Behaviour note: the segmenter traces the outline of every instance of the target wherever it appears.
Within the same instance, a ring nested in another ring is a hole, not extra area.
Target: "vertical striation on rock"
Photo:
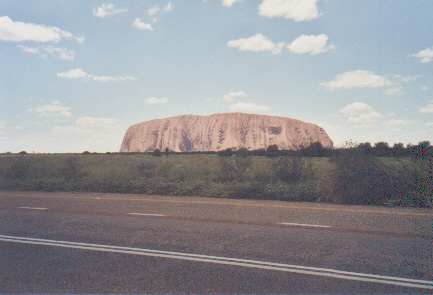
[[[158,149],[163,150],[167,148],[174,151],[217,151],[229,148],[245,148],[252,150],[266,148],[270,145],[276,144],[281,149],[298,149],[302,146],[306,147],[314,142],[320,142],[324,148],[332,148],[333,143],[323,128],[313,124],[290,118],[264,115],[239,113],[222,113],[208,116],[188,115],[177,116],[169,118],[147,121],[130,126],[124,136],[120,152],[146,152]]]

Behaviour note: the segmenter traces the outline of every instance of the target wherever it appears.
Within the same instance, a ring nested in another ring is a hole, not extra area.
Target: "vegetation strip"
[[[36,207],[18,207],[21,209],[36,210],[48,210],[48,208]]]
[[[293,151],[281,151],[276,148],[273,153],[257,156],[247,152],[235,151],[234,156],[207,154],[190,154],[160,157],[144,154],[40,154],[0,155],[0,190],[13,191],[88,192],[162,196],[194,196],[231,199],[326,203],[350,205],[376,205],[374,206],[433,208],[433,148],[426,143],[410,149],[419,152],[390,157],[385,153],[372,153],[363,147],[349,148],[334,150],[329,157],[319,154],[304,154]]]
[[[429,289],[433,289],[433,281],[422,280],[394,277],[352,272],[321,268],[310,267],[260,261],[243,259],[213,256],[156,250],[148,249],[114,246],[73,242],[43,239],[20,237],[0,235],[0,241],[19,243],[61,247],[98,251],[147,256],[167,258],[228,265],[232,265],[262,269],[321,276],[350,280],[361,281],[416,288]]]
[[[153,199],[143,198],[106,198],[102,197],[96,199],[105,200],[125,200],[132,201],[155,202],[175,203],[198,204],[225,205],[257,207],[285,208],[290,209],[318,210],[330,211],[334,211],[370,213],[388,214],[397,215],[424,216],[428,216],[433,217],[433,214],[425,213],[401,212],[377,210],[355,209],[331,208],[324,208],[308,207],[288,205],[279,205],[257,204],[248,204],[224,202],[216,202],[196,201],[174,200]],[[30,197],[46,198],[55,198],[74,199],[78,199],[82,198],[87,199],[95,199],[92,197],[56,196],[51,196],[45,195],[43,196],[32,196]],[[29,197],[28,195],[14,195],[9,197]]]

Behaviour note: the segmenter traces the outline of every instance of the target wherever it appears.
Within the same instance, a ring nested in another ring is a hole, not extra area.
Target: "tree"
[[[155,149],[153,153],[153,156],[158,157],[159,157],[163,154],[162,153],[159,149]]]
[[[372,150],[372,147],[370,142],[366,142],[364,143],[360,143],[357,147],[358,150],[365,154],[370,154]]]
[[[387,142],[377,142],[375,145],[374,149],[376,157],[377,156],[389,156],[390,154],[390,150],[389,146]]]
[[[165,150],[165,154],[168,158],[170,151],[168,147],[167,146]]]
[[[328,153],[326,149],[324,148],[320,142],[312,142],[308,147],[304,148],[301,150],[303,155],[309,157],[319,157],[326,156]]]
[[[266,151],[266,156],[269,157],[277,157],[279,154],[279,149],[277,145],[275,144],[271,145],[269,145]]]
[[[405,155],[406,151],[403,143],[395,143],[393,146],[392,151],[392,155],[395,157],[401,157]]]
[[[227,149],[219,151],[218,152],[218,156],[224,157],[228,157],[233,155],[233,150],[231,148],[227,148]]]
[[[410,147],[410,152],[413,157],[417,159],[425,159],[431,157],[432,153],[433,153],[432,148],[429,141],[423,141],[418,143],[418,145]]]
[[[235,155],[238,157],[246,158],[249,154],[249,153],[248,149],[244,148],[241,148],[235,152]]]

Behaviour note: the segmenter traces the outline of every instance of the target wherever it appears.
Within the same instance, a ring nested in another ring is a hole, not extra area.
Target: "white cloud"
[[[75,57],[75,52],[66,48],[57,48],[50,45],[44,48],[45,51],[50,54],[57,58],[63,59],[72,61]]]
[[[15,126],[14,129],[17,130],[22,130],[25,128],[21,126]]]
[[[96,76],[89,74],[88,74],[81,69],[82,68],[77,68],[64,73],[57,73],[57,76],[62,78],[77,79],[85,78],[100,82],[106,82],[115,81],[113,82],[122,81],[133,81],[137,80],[134,77],[130,76],[121,77],[101,76]]]
[[[31,109],[28,111],[36,112],[39,116],[46,117],[69,117],[72,115],[70,111],[71,109],[67,107],[62,106],[59,102],[55,101],[52,104],[39,107],[35,109]]]
[[[304,54],[309,53],[312,55],[314,55],[327,52],[327,51],[332,50],[336,48],[333,44],[327,46],[328,38],[325,34],[322,34],[317,36],[311,35],[302,35],[293,41],[291,44],[287,45],[287,48],[292,52],[299,54]]]
[[[66,126],[56,126],[50,129],[54,135],[60,135],[65,136],[76,135],[76,134],[80,135],[91,134],[92,132],[91,130],[79,127],[77,126],[70,125]]]
[[[408,56],[410,57],[414,57],[419,59],[417,60],[421,63],[429,63],[433,61],[433,47],[431,47],[423,50],[417,53],[410,55]]]
[[[173,5],[170,1],[166,6],[163,7],[163,11],[166,12],[171,12],[173,9]]]
[[[375,111],[374,111],[373,107],[370,106],[366,104],[358,102],[356,102],[346,106],[342,109],[337,112],[339,112],[349,117],[347,121],[351,123],[355,123],[374,122],[380,120],[383,116]]]
[[[348,122],[352,123],[369,122],[374,122],[380,120],[383,116],[380,114],[376,112],[371,112],[373,113],[363,114],[359,115],[361,116],[355,117],[350,117],[348,118]]]
[[[22,51],[27,53],[38,54],[40,52],[39,47],[37,48],[30,48],[27,46],[18,45],[16,46],[22,50]]]
[[[100,127],[107,128],[111,127],[117,123],[118,121],[117,119],[109,118],[100,118],[86,117],[82,117],[78,119],[75,122],[77,126],[85,128],[91,128]]]
[[[382,76],[374,74],[374,72],[363,70],[355,70],[357,71],[352,71],[337,75],[334,80],[326,83],[320,83],[320,85],[324,86],[331,90],[342,88],[353,88],[376,87],[381,87],[393,85],[393,83],[387,79]]]
[[[346,106],[342,109],[337,112],[339,112],[345,115],[351,116],[356,115],[365,114],[373,112],[373,108],[370,106],[366,104],[358,102],[356,102]]]
[[[232,102],[235,97],[245,96],[247,94],[243,91],[239,91],[235,92],[231,92],[223,96],[223,100],[227,102]]]
[[[71,33],[60,29],[56,27],[52,27],[30,23],[26,23],[17,21],[15,22],[11,20],[8,16],[0,17],[0,40],[14,42],[30,41],[39,42],[52,42],[57,43],[63,39],[74,39],[81,43],[84,41],[84,37],[76,37]]]
[[[90,78],[95,81],[103,82],[107,82],[114,81],[114,82],[121,81],[133,81],[137,80],[135,78],[130,76],[123,77],[119,77],[101,76],[97,76],[89,75],[89,79]]]
[[[230,110],[235,111],[257,112],[263,112],[268,111],[272,109],[272,107],[263,105],[258,105],[254,103],[245,103],[239,102],[230,106]]]
[[[362,129],[370,128],[371,126],[367,124],[363,124],[359,125],[355,125],[352,127]]]
[[[417,121],[413,120],[402,120],[394,119],[396,120],[391,120],[386,124],[396,126],[408,125],[412,125],[417,123]]]
[[[147,10],[147,12],[148,16],[152,17],[159,13],[160,9],[159,6],[153,6],[153,7]]]
[[[159,98],[153,97],[145,99],[145,103],[148,104],[164,104],[168,102],[168,98],[166,97]]]
[[[430,102],[432,103],[430,103],[426,106],[420,109],[419,112],[419,113],[423,113],[428,114],[433,113],[433,101]]]
[[[0,121],[0,129],[5,129],[7,124],[6,121]]]
[[[404,83],[405,82],[414,81],[421,77],[421,75],[415,75],[413,76],[402,76],[401,79]]]
[[[386,89],[383,93],[384,95],[393,96],[397,95],[401,95],[405,94],[402,87],[394,87],[396,88],[392,88]]]
[[[35,48],[31,48],[27,46],[17,45],[23,52],[29,53],[36,54],[41,58],[45,59],[48,57],[44,54],[47,53],[56,58],[72,61],[75,57],[75,51],[70,50],[66,48],[58,48],[50,45],[45,47],[40,46]]]
[[[100,18],[104,18],[104,17],[121,13],[124,13],[128,11],[128,9],[116,9],[114,5],[112,4],[105,4],[105,3],[95,9],[93,9],[93,15]]]
[[[429,122],[425,125],[428,126],[433,126],[433,122]]]
[[[423,91],[426,91],[430,89],[428,88],[430,87],[425,86],[421,87],[422,92]]]
[[[134,22],[132,26],[133,27],[140,30],[147,30],[154,31],[153,27],[149,24],[143,23],[138,17]]]
[[[244,38],[233,40],[227,42],[227,46],[230,48],[237,48],[241,51],[250,51],[254,52],[269,51],[273,54],[279,54],[284,46],[284,43],[274,43],[269,39],[261,34],[257,34],[248,38]]]
[[[304,21],[308,21],[316,18],[320,16],[317,6],[317,0],[264,0],[259,7],[259,15],[271,18],[274,17],[282,17],[286,19],[291,19],[297,22]]]
[[[235,3],[241,0],[222,0],[222,5],[226,7],[230,7]]]
[[[57,76],[63,78],[76,79],[85,78],[89,75],[80,68],[77,68],[64,73],[57,73]]]
[[[74,125],[60,126],[54,126],[51,130],[54,135],[70,136],[68,135],[89,135],[94,134],[94,135],[98,134],[103,129],[111,128],[116,127],[118,120],[113,118],[105,118],[83,117],[79,117],[74,123]],[[98,133],[95,132],[98,131]]]

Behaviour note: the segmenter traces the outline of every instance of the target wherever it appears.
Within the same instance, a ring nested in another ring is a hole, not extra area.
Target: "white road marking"
[[[325,228],[329,228],[332,226],[322,225],[308,224],[292,223],[285,223],[281,222],[277,224],[286,225],[293,226],[308,227]]]
[[[194,254],[146,249],[125,247],[104,245],[83,243],[31,238],[0,235],[0,241],[60,247],[81,249],[97,251],[109,252],[167,258],[203,262],[227,265],[231,265],[287,272],[321,276],[342,279],[368,282],[402,286],[416,288],[429,289],[433,289],[433,281],[422,280],[394,277],[352,272],[321,268],[276,263],[242,259]]]
[[[21,209],[37,210],[48,210],[48,208],[36,207],[18,207]]]
[[[129,213],[127,214],[132,215],[147,216],[153,216],[162,217],[166,215],[158,214],[142,213]]]

